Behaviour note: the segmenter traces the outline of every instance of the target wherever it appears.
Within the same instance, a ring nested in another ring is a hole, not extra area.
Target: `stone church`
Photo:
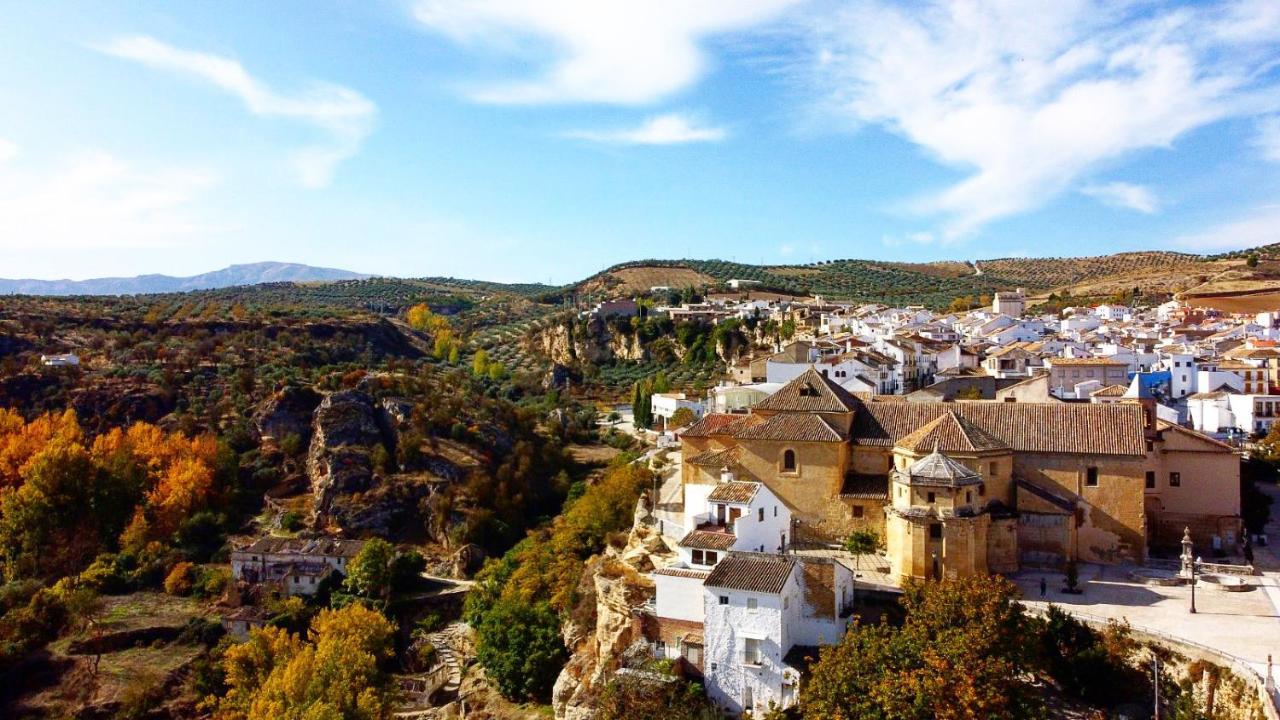
[[[1133,403],[913,402],[901,396],[854,395],[812,368],[742,414],[709,414],[683,432],[682,499],[686,506],[705,504],[717,485],[727,480],[762,482],[791,510],[790,543],[835,543],[855,529],[872,530],[883,539],[897,579],[957,576],[985,572],[1011,572],[1023,565],[1060,566],[1070,560],[1109,563],[1144,561],[1151,547],[1175,546],[1184,526],[1190,527],[1198,548],[1232,548],[1240,537],[1239,463],[1231,447],[1189,430],[1157,420],[1154,405]]]

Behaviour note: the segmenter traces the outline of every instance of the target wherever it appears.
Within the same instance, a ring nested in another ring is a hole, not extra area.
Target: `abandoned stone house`
[[[268,583],[277,585],[286,595],[313,595],[327,576],[335,572],[345,575],[347,566],[364,545],[364,541],[323,538],[294,538],[264,537],[231,553],[232,574],[236,580],[256,584]]]
[[[1060,566],[1070,560],[1107,563],[1144,561],[1151,547],[1173,546],[1187,525],[1199,547],[1233,547],[1240,536],[1239,464],[1232,449],[1194,431],[1159,421],[1147,401],[1107,403],[910,402],[899,396],[853,395],[812,368],[754,406],[748,414],[709,414],[682,433],[681,498],[688,530],[705,521],[706,499],[724,480],[763,483],[791,515],[788,543],[836,542],[856,529],[871,529],[883,538],[898,580],[1017,570],[1022,565]]]

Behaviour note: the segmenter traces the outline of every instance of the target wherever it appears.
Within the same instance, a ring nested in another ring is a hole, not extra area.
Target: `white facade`
[[[66,354],[46,355],[41,355],[41,363],[46,366],[55,367],[79,366],[80,361],[77,355],[70,353]]]
[[[655,393],[651,398],[651,410],[655,418],[663,418],[664,424],[669,422],[677,410],[687,407],[693,414],[695,419],[701,418],[705,411],[705,406],[700,401],[688,398],[682,393]]]
[[[705,616],[704,625],[705,660],[704,681],[708,697],[718,706],[733,715],[750,710],[755,714],[767,709],[771,703],[784,708],[794,704],[798,693],[799,672],[785,663],[784,658],[791,645],[785,644],[784,612],[789,617],[791,605],[799,605],[799,584],[794,571],[788,578],[781,594],[760,593],[710,587],[704,589]]]

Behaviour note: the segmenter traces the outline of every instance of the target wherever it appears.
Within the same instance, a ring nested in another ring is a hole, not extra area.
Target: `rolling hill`
[[[108,295],[153,294],[202,290],[277,282],[312,282],[357,279],[369,276],[344,270],[309,266],[295,263],[261,262],[233,265],[216,271],[185,277],[151,274],[132,277],[114,277],[79,280],[0,279],[0,294],[53,295]]]

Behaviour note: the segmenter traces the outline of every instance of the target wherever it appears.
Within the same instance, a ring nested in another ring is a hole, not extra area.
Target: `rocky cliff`
[[[552,702],[556,718],[566,720],[589,720],[594,717],[592,700],[596,691],[618,667],[625,651],[639,639],[632,614],[653,596],[653,585],[646,573],[659,566],[667,565],[676,558],[656,530],[642,523],[648,512],[638,505],[634,524],[625,546],[618,548],[612,546],[586,564],[579,589],[582,599],[562,629],[563,638],[572,655],[554,684]]]
[[[373,467],[370,448],[382,440],[373,401],[368,395],[359,391],[350,390],[331,393],[315,409],[312,428],[312,436],[307,458],[307,470],[311,483],[317,528],[327,522],[336,511],[341,512],[346,501],[353,494],[368,491],[373,484]]]
[[[638,336],[619,333],[597,318],[584,324],[570,320],[536,331],[525,340],[530,348],[548,358],[552,363],[569,366],[578,363],[605,363],[616,360],[635,361],[646,361],[650,359],[650,353]]]

